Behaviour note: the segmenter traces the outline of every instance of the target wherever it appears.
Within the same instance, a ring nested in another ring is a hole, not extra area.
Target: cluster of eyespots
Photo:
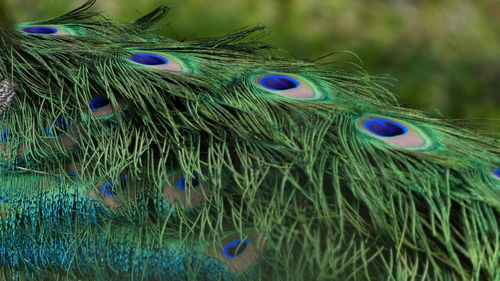
[[[173,71],[178,72],[188,72],[187,67],[177,58],[171,55],[166,55],[161,53],[151,52],[136,52],[131,55],[127,57],[127,60],[133,64],[142,66],[148,68],[153,68],[161,70]]]
[[[20,25],[16,28],[20,31],[25,34],[32,35],[74,35],[75,33],[73,30],[63,26],[57,25]]]
[[[372,137],[376,138],[394,146],[401,148],[420,150],[428,148],[431,144],[427,136],[419,129],[405,122],[392,118],[376,115],[369,115],[358,119],[357,128],[361,131]]]
[[[45,129],[46,136],[54,138],[60,135],[65,133],[71,126],[71,119],[64,119],[60,117],[59,118],[58,117],[54,123],[49,126],[48,125]]]
[[[102,191],[104,195],[108,196],[115,197],[117,196],[115,192],[112,191],[114,184],[115,186],[115,182],[113,179],[109,179],[108,182],[103,185],[102,184],[101,191]],[[126,181],[126,176],[121,176],[120,179],[122,181]]]
[[[252,81],[255,86],[265,91],[274,95],[295,100],[316,101],[325,100],[325,95],[319,91],[315,85],[310,82],[305,78],[300,77],[296,75],[282,73],[268,72],[255,76]]]

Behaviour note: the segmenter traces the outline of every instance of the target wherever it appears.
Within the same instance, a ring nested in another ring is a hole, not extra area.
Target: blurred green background
[[[391,89],[398,95],[400,102],[408,106],[441,114],[452,119],[466,119],[474,125],[500,131],[500,0],[216,0],[143,0],[98,0],[94,10],[103,11],[105,15],[121,22],[135,19],[162,4],[174,7],[166,21],[169,25],[162,30],[165,35],[178,39],[190,39],[217,35],[257,23],[266,25],[272,32],[266,41],[286,51],[289,55],[304,59],[314,59],[332,52],[351,51],[360,57],[361,63],[354,56],[336,55],[321,61],[351,61],[362,64],[370,74],[378,75],[387,74],[396,79]],[[1,16],[5,19],[9,17],[15,22],[32,21],[59,15],[80,5],[85,0],[1,0],[8,14]]]

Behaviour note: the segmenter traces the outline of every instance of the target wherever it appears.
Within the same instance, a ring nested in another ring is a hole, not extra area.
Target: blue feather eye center
[[[321,101],[325,99],[325,95],[317,88],[315,84],[307,80],[307,78],[292,74],[273,72],[268,72],[266,73],[262,73],[252,78],[252,84],[258,88],[277,98],[281,98],[306,101]]]
[[[108,182],[101,187],[101,191],[106,195],[108,196],[115,197],[118,195],[112,191],[112,187],[114,186],[115,182],[113,179],[109,179]],[[125,181],[127,179],[126,176],[121,176],[120,179],[121,181]]]
[[[494,175],[498,178],[500,179],[500,167],[496,168],[493,170],[493,175]]]
[[[2,131],[1,138],[2,143],[7,144],[8,140],[8,131],[5,127]]]
[[[242,254],[246,249],[248,247],[249,241],[248,239],[243,239],[243,240],[238,238],[233,240],[225,245],[224,246],[222,250],[224,256],[230,259],[234,258]]]
[[[101,108],[109,104],[109,101],[104,97],[101,96],[93,98],[89,103],[89,107],[90,105],[91,110],[96,110]]]
[[[160,65],[168,64],[169,60],[166,58],[155,54],[145,53],[137,53],[130,57],[132,61],[140,64],[153,66]]]
[[[183,60],[179,59],[173,55],[167,54],[144,51],[135,52],[131,55],[126,57],[126,60],[136,65],[138,65],[144,68],[171,71],[178,72],[189,72],[189,68],[184,64]]]
[[[399,123],[392,120],[381,118],[374,118],[364,122],[364,126],[367,130],[376,135],[382,137],[393,137],[405,135],[408,131],[408,128]]]
[[[288,76],[276,74],[271,74],[260,78],[259,83],[260,81],[261,85],[270,90],[275,91],[281,91],[288,90],[296,88],[300,85],[300,82],[293,78]]]
[[[186,181],[185,177],[181,177],[176,181],[175,185],[177,188],[178,189],[184,191],[186,188]],[[196,187],[200,184],[199,180],[197,176],[197,173],[193,173],[193,177],[191,181],[191,185],[192,187]]]
[[[71,127],[71,120],[69,119],[66,120],[60,117],[56,119],[56,121],[50,126],[45,128],[46,135],[50,137],[56,137],[62,134],[66,131]]]
[[[101,188],[101,190],[104,194],[108,196],[114,197],[118,196],[113,192],[112,192],[111,188],[114,184],[114,182],[111,178],[108,182],[109,183],[104,184]]]
[[[30,34],[55,34],[59,31],[57,29],[53,27],[43,26],[30,26],[32,27],[27,27],[22,29],[22,31],[23,31]]]
[[[185,179],[186,178],[182,177],[180,178],[176,181],[175,185],[177,188],[178,189],[184,191],[185,189]]]

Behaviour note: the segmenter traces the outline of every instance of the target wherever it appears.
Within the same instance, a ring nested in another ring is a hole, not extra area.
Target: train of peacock
[[[381,81],[362,72],[277,55],[272,47],[260,42],[263,26],[250,27],[223,36],[180,42],[147,31],[169,11],[164,6],[131,23],[117,24],[90,10],[93,0],[62,16],[41,21],[18,24],[0,31],[0,164],[0,280],[268,280],[447,281],[457,280],[500,281],[500,143],[495,133],[481,132],[443,118],[400,106]]]

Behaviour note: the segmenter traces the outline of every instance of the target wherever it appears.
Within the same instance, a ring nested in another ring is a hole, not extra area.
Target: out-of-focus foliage
[[[99,0],[96,7],[107,15],[121,21],[131,20],[162,4],[172,6],[173,10],[167,20],[170,25],[159,32],[177,39],[186,39],[211,36],[228,32],[241,27],[258,23],[268,26],[272,33],[267,41],[292,55],[306,59],[315,59],[331,52],[351,51],[357,55],[368,72],[375,75],[388,74],[398,81],[392,81],[392,90],[399,96],[402,103],[428,111],[438,112],[450,118],[469,119],[479,126],[500,131],[500,73],[500,1],[496,0],[286,0],[178,0],[174,1],[150,0],[143,1],[131,0]],[[34,20],[59,15],[81,4],[85,0],[1,0],[11,13],[11,18],[18,22]],[[323,58],[322,62],[343,62],[350,61],[361,63],[353,56],[343,54]]]

